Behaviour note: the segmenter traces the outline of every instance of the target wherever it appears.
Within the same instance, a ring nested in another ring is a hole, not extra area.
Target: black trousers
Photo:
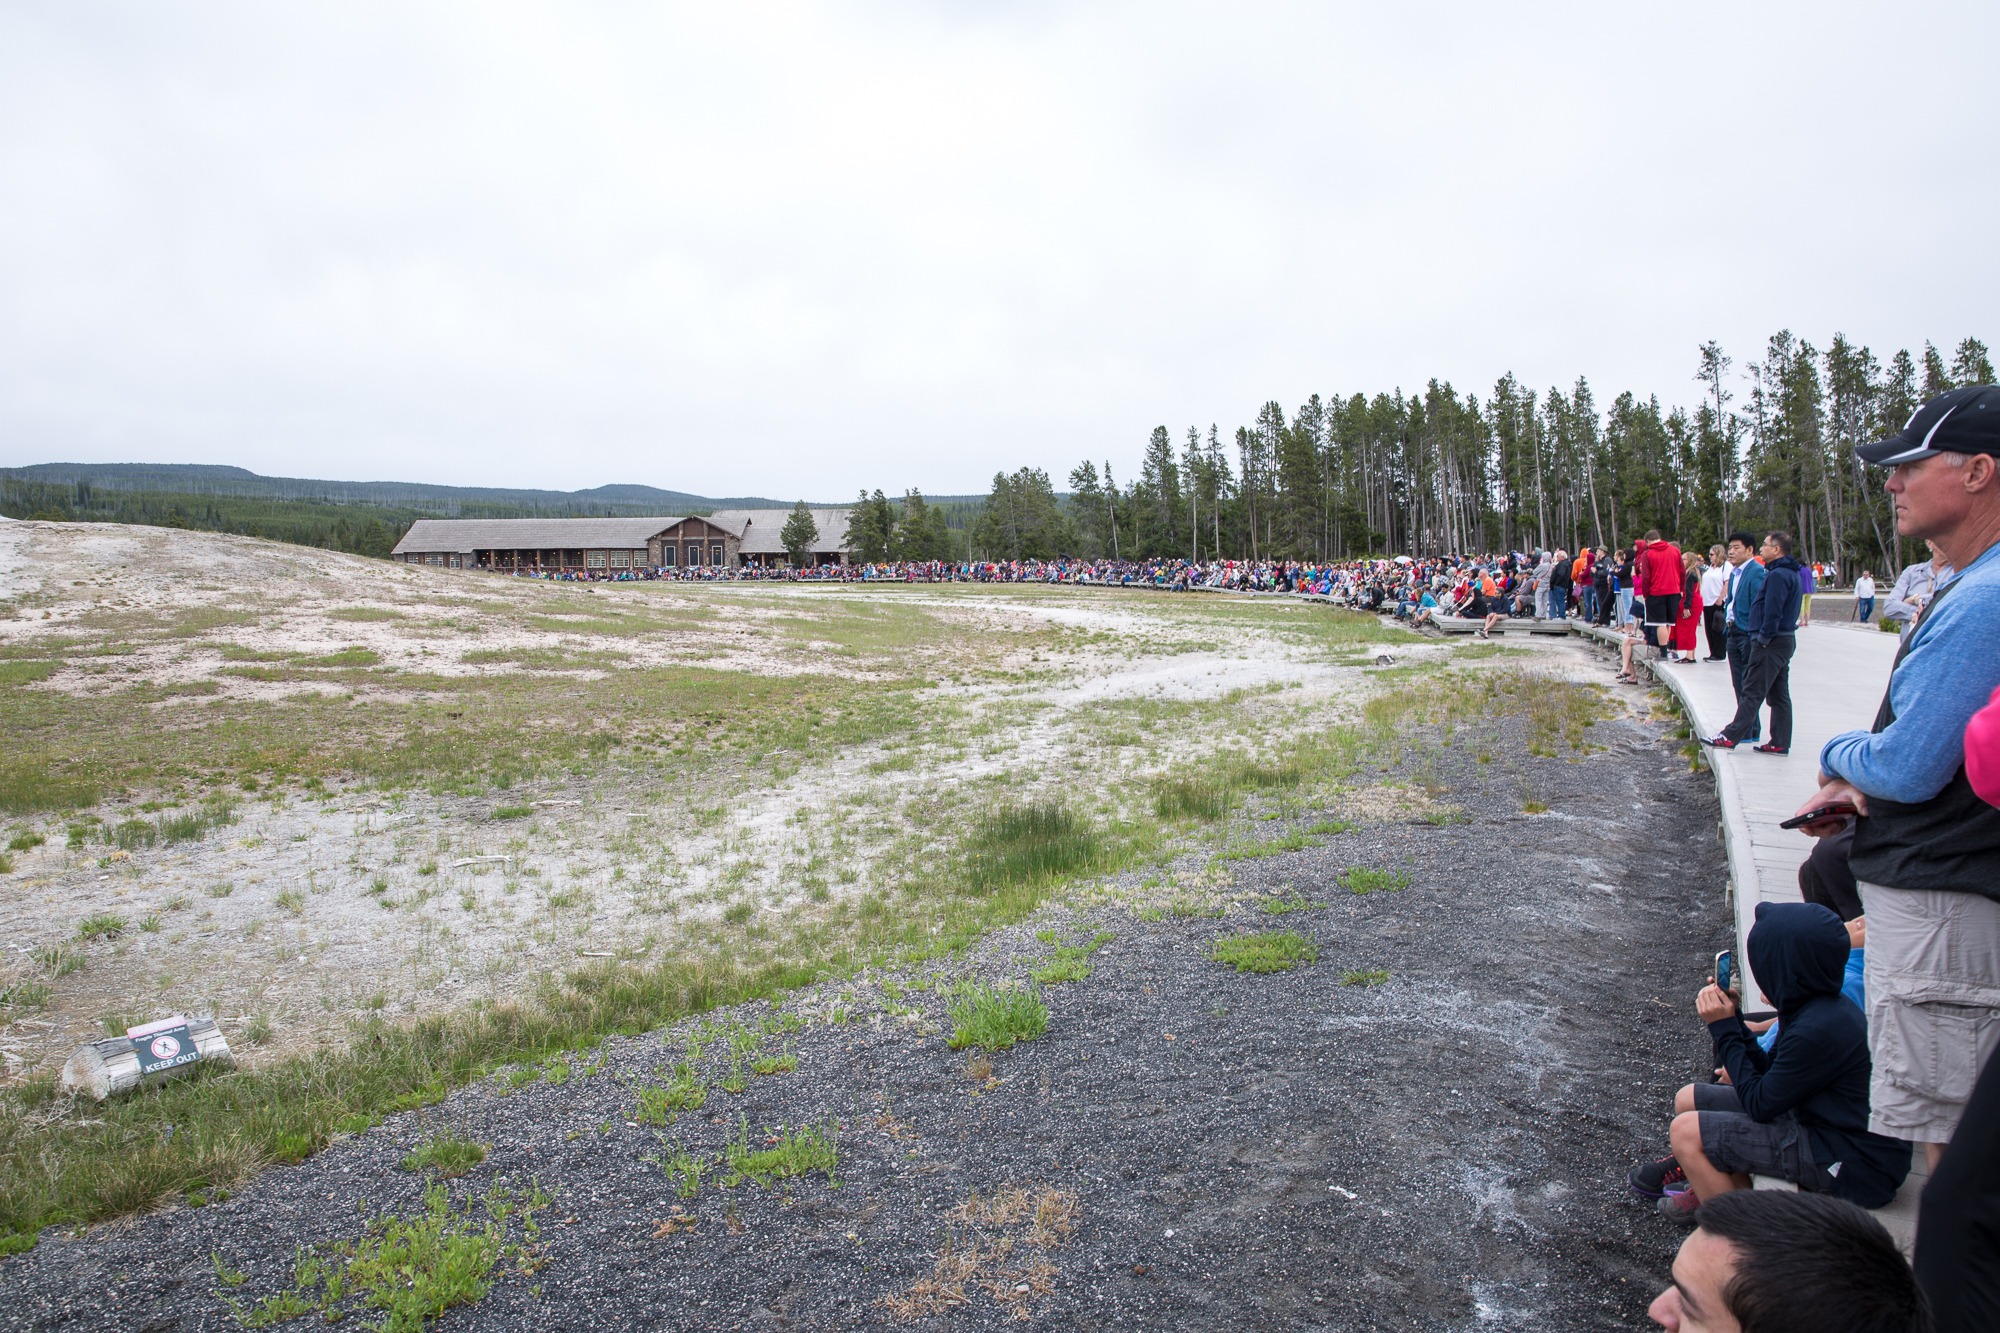
[[[1915,1274],[1931,1303],[1937,1333],[1972,1333],[2000,1328],[2000,1059],[1988,1059],[1951,1141],[1920,1197]]]
[[[1724,606],[1706,606],[1703,612],[1705,633],[1708,646],[1708,660],[1720,660],[1726,657],[1726,612]]]
[[[1726,649],[1734,693],[1740,706],[1744,691],[1745,679],[1752,643],[1749,634],[1731,626],[1727,632]],[[1755,740],[1761,737],[1761,725],[1753,719],[1752,728],[1748,735],[1739,739]]]
[[[1756,734],[1759,709],[1768,702],[1771,712],[1770,743],[1789,749],[1793,720],[1789,688],[1789,668],[1796,644],[1793,635],[1779,635],[1762,645],[1752,645],[1734,719],[1722,732],[1729,739],[1740,742]]]

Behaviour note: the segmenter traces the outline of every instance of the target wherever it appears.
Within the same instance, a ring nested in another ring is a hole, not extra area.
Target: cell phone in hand
[[[1733,950],[1724,950],[1715,955],[1714,969],[1715,985],[1724,992],[1734,992],[1736,979],[1733,961]]]
[[[1792,830],[1831,819],[1857,816],[1860,812],[1849,802],[1836,802],[1831,804],[1810,810],[1786,820],[1779,825],[1780,829]]]

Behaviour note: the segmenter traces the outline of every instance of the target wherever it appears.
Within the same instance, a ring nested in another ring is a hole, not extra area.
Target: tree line
[[[1693,405],[1663,406],[1659,396],[1622,392],[1602,409],[1586,379],[1538,393],[1508,373],[1483,400],[1433,378],[1421,392],[1313,396],[1289,414],[1274,400],[1225,441],[1218,427],[1152,430],[1136,475],[1120,484],[1109,462],[1082,461],[1070,474],[1065,496],[1039,468],[996,473],[986,505],[969,531],[973,552],[996,558],[1049,558],[1057,555],[1322,560],[1388,553],[1437,554],[1622,545],[1655,526],[1687,546],[1706,547],[1736,528],[1792,530],[1807,557],[1894,571],[1912,554],[1897,538],[1879,470],[1872,476],[1852,458],[1853,445],[1894,433],[1922,401],[1954,387],[1996,381],[1986,344],[1966,337],[1950,358],[1926,342],[1920,358],[1900,349],[1885,362],[1839,333],[1823,349],[1782,330],[1742,372],[1713,340],[1696,351]]]

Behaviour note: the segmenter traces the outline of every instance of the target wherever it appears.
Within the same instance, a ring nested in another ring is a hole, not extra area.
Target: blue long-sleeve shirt
[[[1819,764],[1824,773],[1844,779],[1868,795],[1908,804],[1930,800],[1943,789],[1964,762],[1963,735],[1970,719],[2000,685],[2000,544],[1990,548],[1944,586],[1952,589],[1909,635],[1903,657],[1891,676],[1887,693],[1896,719],[1880,732],[1854,731],[1838,734],[1823,747]]]

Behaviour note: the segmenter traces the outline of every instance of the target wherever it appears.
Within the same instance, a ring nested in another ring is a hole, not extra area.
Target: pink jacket
[[[2000,806],[2000,689],[1996,689],[1987,705],[1974,714],[1967,727],[1964,739],[1967,777],[1976,794],[1990,804]]]

